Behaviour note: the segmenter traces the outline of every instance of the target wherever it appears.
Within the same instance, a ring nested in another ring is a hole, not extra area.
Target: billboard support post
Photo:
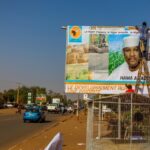
[[[88,107],[87,122],[87,129],[86,134],[87,132],[86,137],[86,150],[92,150],[92,145],[93,131],[93,101],[88,101],[90,102],[87,102]]]

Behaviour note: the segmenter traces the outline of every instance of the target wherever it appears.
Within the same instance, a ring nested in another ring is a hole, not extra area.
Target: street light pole
[[[63,26],[60,28],[66,30],[68,28],[65,26]]]

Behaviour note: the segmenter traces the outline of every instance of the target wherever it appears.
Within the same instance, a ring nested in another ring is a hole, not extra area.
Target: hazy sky
[[[61,26],[72,25],[86,25],[113,26],[136,25],[140,25],[144,20],[150,25],[150,17],[149,13],[150,5],[150,1],[148,0],[140,1],[142,0],[74,0],[76,1],[68,0],[0,0],[0,90],[7,88],[16,88],[17,86],[16,82],[20,82],[27,86],[37,86],[46,87],[47,89],[59,92],[64,92],[64,79],[65,57],[66,35],[65,30],[61,29]]]

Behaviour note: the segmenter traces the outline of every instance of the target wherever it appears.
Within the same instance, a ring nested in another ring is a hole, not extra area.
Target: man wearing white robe
[[[139,44],[140,40],[139,36],[128,36],[123,39],[123,52],[125,60],[125,62],[114,70],[110,75],[108,78],[108,80],[117,81],[125,81],[129,82],[132,81],[136,81],[137,79],[139,67],[140,67],[141,55]],[[147,90],[146,85],[141,91],[142,95],[143,93],[147,93]],[[150,62],[148,62],[148,66],[150,66]]]

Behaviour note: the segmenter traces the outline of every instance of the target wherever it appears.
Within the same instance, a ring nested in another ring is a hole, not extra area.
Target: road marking
[[[59,123],[63,121],[63,122],[67,120],[73,116],[69,116],[67,119],[63,119],[57,120],[56,118],[56,122],[55,122],[50,125],[48,125],[46,126],[37,133],[37,132],[31,135],[30,135],[23,140],[13,146],[8,149],[8,150],[12,150],[16,147],[20,145],[20,147],[22,143],[23,144],[31,140],[32,139],[33,139],[41,135],[42,134],[46,133],[46,131],[50,130],[54,127],[58,125],[59,125]],[[41,148],[38,150],[43,150]],[[22,150],[21,148],[20,150]]]
[[[9,150],[10,150],[14,149],[17,145],[17,144],[8,149]]]
[[[0,120],[0,122],[12,120],[16,120],[16,118],[8,118]]]

